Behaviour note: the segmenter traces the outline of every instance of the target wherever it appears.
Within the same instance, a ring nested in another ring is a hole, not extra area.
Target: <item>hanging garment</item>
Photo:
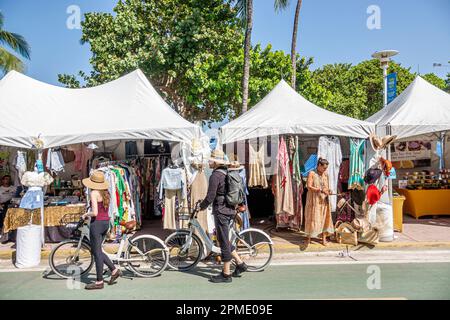
[[[295,213],[293,195],[291,175],[289,165],[289,157],[286,144],[284,138],[281,136],[277,157],[277,172],[273,180],[272,189],[275,200],[275,211],[277,222],[277,227],[287,227],[290,223],[289,221],[293,218]],[[298,218],[295,225],[299,224]]]
[[[184,199],[187,195],[186,176],[184,168],[176,168],[166,167],[162,172],[160,182],[160,198],[162,198],[163,193],[163,189],[175,190],[182,189],[182,195]]]
[[[309,237],[317,237],[323,233],[330,235],[334,233],[334,229],[331,214],[331,210],[329,200],[323,194],[309,190],[306,197],[305,216],[305,234]],[[313,187],[320,188],[323,186],[328,186],[328,178],[325,173],[322,178],[315,172],[313,172]]]
[[[302,175],[303,177],[307,177],[310,171],[316,170],[317,166],[318,159],[317,154],[311,154],[307,161],[305,163],[304,167],[304,171],[302,171]]]
[[[61,149],[61,153],[63,158],[64,163],[70,163],[74,161],[75,159],[75,153],[72,151],[68,149]]]
[[[163,227],[165,229],[173,230],[184,227],[183,223],[177,223],[178,219],[178,215],[177,212],[184,213],[185,209],[187,206],[187,199],[182,199],[182,193],[181,189],[176,190],[172,190],[166,189],[164,193],[165,193],[164,204]],[[179,210],[176,209],[179,208]]]
[[[135,141],[126,141],[125,144],[125,154],[126,158],[132,157],[138,155],[137,144],[137,142]]]
[[[64,172],[64,168],[65,164],[62,156],[60,150],[56,150],[52,148],[48,149],[46,162],[46,167],[50,172],[55,173]]]
[[[204,169],[201,167],[197,167],[197,172],[193,181],[190,187],[190,205],[191,209],[195,207],[195,205],[199,200],[203,200],[206,197],[208,189],[208,182],[205,173]],[[197,217],[200,224],[203,229],[208,233],[207,215],[205,210],[198,212]]]
[[[263,143],[257,153],[250,143],[249,146],[249,178],[248,187],[259,187],[268,188],[267,176],[266,173],[264,162],[265,148]]]
[[[335,194],[337,193],[339,170],[340,166],[342,162],[342,155],[340,141],[338,137],[330,137],[322,136],[319,138],[318,151],[318,157],[328,160],[329,164],[327,172],[328,173],[329,183],[331,193]],[[336,210],[337,195],[330,195],[329,198],[331,206],[331,211],[335,212]]]
[[[350,177],[348,181],[348,189],[358,189],[362,190],[364,186],[364,159],[363,161],[364,152],[365,140],[361,139],[356,139],[350,138],[350,160],[349,173]]]
[[[30,187],[27,191],[24,196],[21,200],[19,207],[25,209],[31,210],[40,208],[44,206],[44,194],[42,188],[43,187]]]
[[[296,218],[292,220],[293,222],[291,226],[292,228],[296,228],[300,229],[303,221],[303,204],[302,200],[303,192],[303,180],[301,174],[301,164],[300,166],[301,152],[298,138],[296,135],[295,139],[292,158],[292,164],[291,168],[292,174],[294,205],[294,215]]]

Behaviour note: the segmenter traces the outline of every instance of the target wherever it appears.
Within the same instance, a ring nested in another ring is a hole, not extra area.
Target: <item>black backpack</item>
[[[241,176],[239,174],[239,170],[231,170],[217,169],[221,172],[226,173],[226,180],[225,178],[226,186],[226,190],[225,199],[228,205],[232,207],[235,207],[240,204],[244,203],[245,196],[244,189]]]

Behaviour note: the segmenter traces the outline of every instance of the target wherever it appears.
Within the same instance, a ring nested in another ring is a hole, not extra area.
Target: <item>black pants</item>
[[[92,252],[94,258],[96,269],[97,281],[103,281],[103,265],[106,264],[108,268],[112,271],[116,268],[115,267],[111,260],[106,255],[102,250],[102,243],[108,231],[109,227],[109,221],[100,221],[96,220],[90,223],[90,241]]]
[[[218,213],[214,214],[215,225],[216,229],[217,239],[219,243],[221,251],[222,262],[231,262],[232,258],[231,252],[235,250],[235,247],[231,243],[229,239],[230,225],[231,221],[234,219],[234,215],[226,215]]]

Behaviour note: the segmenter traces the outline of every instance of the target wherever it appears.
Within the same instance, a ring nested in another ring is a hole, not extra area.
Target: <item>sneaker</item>
[[[222,271],[219,275],[213,276],[210,278],[210,282],[217,283],[231,283],[232,281],[232,276],[230,275],[225,275]]]
[[[87,284],[85,287],[86,290],[91,290],[102,289],[104,288],[104,284],[103,282],[99,284],[95,283],[97,282],[94,282]]]
[[[233,277],[241,277],[241,275],[242,273],[247,271],[248,267],[244,262],[242,264],[238,265],[236,265],[236,267],[233,273],[232,274]]]

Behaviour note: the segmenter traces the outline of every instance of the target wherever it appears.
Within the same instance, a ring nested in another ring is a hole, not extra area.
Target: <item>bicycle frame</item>
[[[214,243],[206,233],[199,223],[196,217],[196,213],[189,219],[189,236],[188,240],[181,249],[182,252],[186,252],[190,247],[192,243],[192,235],[196,229],[199,235],[205,246],[207,250],[207,254],[208,256],[211,252],[217,254],[221,254],[221,249],[214,244]],[[230,229],[229,238],[232,244],[239,236],[234,227],[230,225]]]
[[[102,250],[109,259],[111,259],[114,264],[119,264],[122,262],[135,262],[142,261],[142,259],[131,259],[121,256],[126,248],[131,245],[141,256],[145,255],[139,248],[129,241],[129,234],[123,234],[121,239],[117,253],[113,254],[106,252],[104,248],[104,244],[106,239],[103,240],[102,245]],[[89,224],[83,224],[79,229],[81,233],[77,248],[76,253],[77,255],[85,238],[88,243],[90,239],[89,236]]]

